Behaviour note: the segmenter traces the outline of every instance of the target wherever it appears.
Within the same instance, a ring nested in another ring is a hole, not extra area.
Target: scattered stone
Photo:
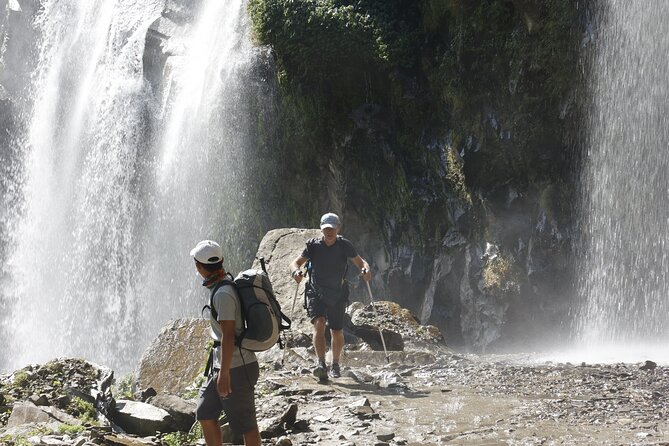
[[[376,438],[381,441],[385,441],[383,442],[389,441],[395,438],[395,433],[391,432],[385,432],[381,433],[377,433]]]
[[[295,424],[298,411],[298,405],[294,403],[289,406],[289,407],[280,418],[280,423],[286,427],[290,427]]]
[[[641,370],[655,370],[657,366],[657,363],[654,362],[649,360],[646,360],[644,364],[638,368]]]
[[[349,405],[348,407],[352,409],[357,409],[363,407],[370,407],[371,405],[369,400],[365,397],[357,400],[350,404]]]
[[[156,390],[152,387],[147,388],[141,392],[141,401],[146,402],[150,398],[156,396],[157,394]]]
[[[7,423],[7,427],[11,427],[34,423],[55,423],[56,425],[66,423],[66,424],[75,425],[81,424],[80,421],[65,412],[53,407],[36,406],[29,402],[22,402],[14,405],[11,415]]]
[[[279,438],[278,438],[275,444],[277,446],[292,446],[293,443],[292,442],[287,436],[283,436]]]
[[[28,400],[37,406],[48,406],[49,404],[49,400],[46,395],[41,394],[43,395],[34,395],[30,396]]]
[[[127,400],[118,400],[113,413],[113,421],[125,431],[129,433],[141,436],[145,436],[154,435],[157,431],[164,432],[172,432],[176,430],[174,427],[175,422],[167,411],[146,403]]]
[[[155,445],[156,443],[148,439],[137,438],[124,435],[120,434],[111,434],[104,437],[102,445],[107,444],[110,446],[140,446]]]
[[[171,416],[174,421],[173,430],[188,432],[195,422],[195,417],[196,403],[193,401],[187,401],[175,395],[170,395],[162,392],[161,394],[151,397],[147,402],[152,405],[164,410]]]

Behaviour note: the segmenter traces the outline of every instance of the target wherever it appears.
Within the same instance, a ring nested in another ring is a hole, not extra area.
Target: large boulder
[[[78,419],[61,410],[54,407],[47,407],[37,406],[29,402],[22,402],[14,405],[11,415],[7,423],[7,427],[14,427],[34,423],[45,423],[51,425],[58,425],[62,424],[75,425],[80,425],[81,423]]]
[[[259,246],[256,257],[265,259],[266,265],[275,293],[284,313],[292,319],[292,330],[303,333],[311,333],[311,324],[303,307],[305,279],[300,283],[297,298],[296,293],[297,286],[291,275],[290,264],[304,249],[307,240],[322,235],[320,230],[314,229],[281,228],[269,231],[263,238]],[[260,268],[260,264],[257,259],[254,264],[254,268]]]
[[[192,401],[187,401],[177,396],[164,393],[162,393],[148,399],[147,403],[157,407],[166,411],[171,415],[174,421],[174,429],[181,431],[189,431],[195,422],[195,416],[196,404]]]
[[[304,280],[300,283],[297,298],[295,293],[297,287],[290,274],[290,262],[303,252],[305,241],[322,235],[319,229],[282,228],[269,231],[261,241],[256,258],[264,258],[277,297],[284,311],[293,321],[292,335],[297,339],[306,339],[309,345],[312,326],[303,307],[304,297]],[[380,323],[384,331],[388,331],[386,342],[391,341],[392,350],[403,350],[405,341],[417,341],[441,342],[443,339],[437,327],[423,327],[409,311],[392,302],[380,302],[377,307],[381,320],[377,320],[370,307],[355,301],[354,297],[350,299],[354,304],[348,311],[353,323],[345,327],[348,342],[354,342],[356,336],[366,342],[373,348],[382,349],[377,328]],[[257,259],[254,268],[261,268]],[[349,268],[349,272],[354,276],[353,268]],[[352,283],[354,287],[360,284]]]
[[[170,414],[165,410],[146,403],[128,400],[118,400],[112,416],[113,421],[127,433],[143,436],[148,436],[155,435],[157,431],[164,432],[172,432],[177,430],[174,426],[174,421]]]
[[[140,362],[138,374],[138,384],[141,389],[152,387],[157,393],[164,392],[177,395],[184,394],[197,376],[201,373],[209,353],[208,347],[211,340],[209,332],[209,322],[204,319],[178,319],[167,324],[144,353]]]
[[[443,336],[437,327],[429,325],[421,325],[417,318],[408,310],[393,302],[385,301],[377,301],[374,306],[357,302],[350,305],[347,311],[350,315],[354,333],[371,346],[375,351],[382,348],[378,329],[381,328],[384,334],[387,350],[403,351],[405,347],[414,348],[443,343]]]

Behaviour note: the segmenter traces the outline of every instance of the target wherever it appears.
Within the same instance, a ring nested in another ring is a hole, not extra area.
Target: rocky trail
[[[311,354],[306,347],[291,348],[285,354],[276,348],[262,355],[262,376],[257,388],[258,417],[265,445],[313,444],[324,445],[426,445],[459,444],[491,445],[590,444],[669,444],[669,369],[652,363],[603,365],[586,364],[520,363],[517,357],[457,355],[440,345],[430,349],[391,353],[387,364],[381,351],[347,351],[341,377],[320,385],[310,374]],[[2,378],[0,404],[6,411],[9,406],[25,408],[33,406],[49,416],[12,421],[16,414],[2,420],[8,425],[0,429],[0,445],[150,445],[203,444],[195,435],[170,436],[165,434],[142,435],[125,433],[119,424],[125,423],[112,409],[107,414],[111,423],[100,422],[107,418],[98,413],[96,422],[90,415],[72,414],[72,395],[79,395],[82,401],[95,385],[88,377],[92,369],[89,363],[73,360],[62,360],[34,369],[30,379],[22,371]],[[45,369],[55,373],[69,370],[77,380],[61,382],[62,397]],[[105,391],[98,390],[95,407],[99,408]],[[185,411],[192,410],[194,402],[184,397]],[[40,375],[53,384],[37,387]],[[62,427],[80,424],[81,428],[68,430]],[[22,382],[20,388],[14,385],[17,375]],[[59,410],[73,415],[65,419]],[[118,407],[121,395],[112,403]],[[146,420],[142,424],[148,426],[155,421]]]
[[[348,358],[352,367],[345,369],[343,378],[332,380],[330,386],[321,386],[304,377],[295,378],[295,373],[283,372],[272,375],[267,379],[278,387],[275,398],[285,398],[296,403],[312,416],[309,420],[310,431],[293,433],[293,440],[299,444],[349,444],[353,445],[408,444],[519,444],[528,445],[551,444],[669,444],[669,430],[667,394],[669,383],[669,369],[650,365],[520,364],[512,357],[466,357],[443,351],[436,354],[406,354],[403,363],[395,362],[384,366],[382,354],[372,358],[359,355]]]

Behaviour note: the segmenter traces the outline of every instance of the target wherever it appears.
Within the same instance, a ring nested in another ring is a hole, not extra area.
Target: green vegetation
[[[533,185],[561,181],[569,170],[566,138],[570,130],[566,114],[574,113],[573,96],[579,82],[577,66],[579,35],[576,3],[559,0],[513,2],[505,0],[347,0],[250,0],[249,5],[256,42],[271,45],[276,56],[279,116],[276,165],[288,180],[271,192],[290,204],[278,220],[314,222],[333,195],[349,209],[355,209],[371,228],[382,228],[389,248],[404,243],[431,252],[438,246],[440,235],[459,222],[450,220],[454,205],[467,212],[458,230],[477,240],[484,231],[480,199],[506,183],[521,191],[531,190]]]
[[[23,388],[29,385],[30,379],[28,373],[22,371],[15,374],[14,377],[13,385],[16,387]]]
[[[166,446],[183,446],[197,444],[198,440],[202,438],[203,434],[199,423],[195,423],[189,432],[178,432],[162,434],[159,437],[160,444]]]
[[[92,403],[86,401],[78,397],[73,397],[66,409],[67,412],[83,421],[84,423],[93,424],[97,424],[96,416],[96,412],[94,407]]]
[[[59,434],[76,435],[81,433],[86,430],[85,426],[81,425],[75,425],[63,424],[59,426],[58,432]]]
[[[172,433],[165,434],[160,437],[160,444],[167,446],[182,446],[194,444],[201,438],[201,434],[196,432],[176,432]]]
[[[119,382],[114,382],[112,389],[112,393],[124,399],[133,400],[135,399],[133,388],[134,388],[134,381],[135,379],[134,374],[130,373],[122,377]]]
[[[514,266],[513,259],[509,256],[500,255],[489,261],[485,264],[482,272],[483,284],[485,292],[491,295],[502,298],[517,292],[519,285],[519,272]]]
[[[27,438],[22,436],[13,437],[9,435],[4,436],[0,437],[0,444],[4,444],[18,446],[30,446],[34,443],[29,442]]]

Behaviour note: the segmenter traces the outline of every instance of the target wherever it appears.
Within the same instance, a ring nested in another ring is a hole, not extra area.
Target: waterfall
[[[669,4],[659,1],[643,7],[621,0],[600,1],[597,11],[598,27],[593,55],[589,62],[591,99],[587,115],[587,149],[583,173],[583,231],[585,235],[585,250],[579,269],[581,276],[579,287],[584,304],[577,324],[578,342],[588,350],[603,355],[616,352],[619,361],[628,353],[632,359],[644,354],[666,357],[666,350],[669,339],[669,262],[667,250],[669,246],[669,128],[665,122],[669,114],[669,77],[667,69],[669,42],[666,32],[669,21]]]
[[[263,60],[250,42],[244,1],[207,0],[189,3],[160,0],[45,0],[34,21],[39,37],[36,67],[29,84],[29,103],[25,134],[17,136],[22,166],[12,179],[21,201],[5,228],[6,236],[3,296],[8,312],[0,317],[6,350],[0,357],[0,371],[61,356],[80,356],[126,372],[135,366],[144,349],[168,319],[197,315],[205,297],[187,251],[203,237],[221,240],[229,261],[240,263],[249,257],[237,245],[249,246],[261,224],[235,203],[258,193],[251,179],[258,124],[265,116],[267,87],[256,73]],[[166,41],[165,63],[157,83],[147,81],[145,49],[150,26],[178,8],[192,8],[192,23],[181,23],[180,34]],[[241,231],[248,223],[252,233]]]

